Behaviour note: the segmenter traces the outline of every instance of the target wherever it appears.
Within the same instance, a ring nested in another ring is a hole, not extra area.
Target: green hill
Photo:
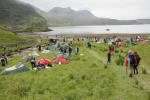
[[[9,43],[16,42],[22,40],[22,38],[18,36],[13,33],[6,31],[0,28],[0,45]]]
[[[1,28],[0,29],[0,53],[1,55],[4,51],[3,52],[4,48],[3,50],[4,46],[6,48],[6,52],[10,52],[15,51],[22,48],[22,49],[25,48],[32,46],[34,42],[33,42],[31,38],[27,38],[19,36],[16,34],[5,30]],[[32,42],[33,43],[30,42],[31,40]]]
[[[68,65],[59,65],[57,64],[53,67],[52,68],[39,71],[33,71],[5,76],[0,76],[0,98],[3,100],[42,100],[40,99],[49,100],[149,100],[149,92],[146,91],[144,87],[139,83],[143,82],[145,85],[143,86],[148,86],[147,90],[148,88],[149,90],[149,74],[141,74],[141,70],[140,69],[140,74],[136,77],[142,77],[143,78],[135,80],[136,76],[133,77],[135,78],[129,78],[127,74],[126,76],[125,69],[123,66],[118,66],[114,63],[106,69],[102,61],[106,60],[107,49],[107,45],[105,44],[95,44],[93,48],[91,49],[87,49],[85,44],[84,43],[82,44],[78,44],[81,45],[81,53],[85,55],[81,56],[76,56],[73,54],[71,58],[72,58]],[[6,67],[10,67],[13,65],[17,63],[22,56],[18,57],[15,57],[11,59],[10,58],[9,65]],[[56,56],[54,53],[48,54],[45,55],[39,52],[42,58],[47,56],[48,58],[52,58]],[[140,46],[136,47],[140,49]],[[29,63],[25,64],[29,66]],[[5,69],[2,66],[1,69]],[[113,59],[117,56],[115,54],[115,56]],[[145,47],[149,48],[149,46]]]
[[[0,25],[4,26],[7,30],[8,29],[12,31],[19,30],[23,30],[30,27],[46,27],[47,25],[47,23],[45,19],[37,13],[31,5],[27,4],[25,4],[21,2],[14,0],[0,0]]]

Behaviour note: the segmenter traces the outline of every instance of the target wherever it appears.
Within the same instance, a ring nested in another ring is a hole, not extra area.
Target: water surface
[[[113,25],[97,26],[72,26],[56,27],[51,27],[49,28],[53,30],[54,31],[46,32],[41,33],[43,34],[49,35],[58,34],[84,34],[82,33],[87,34],[106,34],[115,33],[130,34],[145,33],[150,33],[150,24],[146,25]]]

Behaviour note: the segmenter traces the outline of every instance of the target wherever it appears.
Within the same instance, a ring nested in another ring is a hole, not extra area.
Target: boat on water
[[[110,31],[110,29],[106,29],[106,31]]]

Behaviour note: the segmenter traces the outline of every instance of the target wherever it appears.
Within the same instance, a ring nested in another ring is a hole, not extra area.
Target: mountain
[[[47,22],[46,21],[41,15],[37,13],[31,5],[27,4],[14,0],[0,0],[0,25],[4,27],[9,30],[24,30],[31,27],[45,27],[47,26]]]
[[[132,20],[119,20],[107,18],[101,18],[97,17],[89,11],[87,10],[82,10],[76,11],[70,8],[71,7],[66,8],[56,7],[52,9],[47,13],[42,11],[40,11],[40,13],[38,9],[38,14],[39,12],[43,17],[47,19],[49,26],[68,26],[85,25],[125,25],[142,24],[150,24],[150,19],[146,19]]]

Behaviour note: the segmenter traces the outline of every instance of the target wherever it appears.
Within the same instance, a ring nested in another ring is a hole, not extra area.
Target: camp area
[[[36,99],[34,100],[42,99],[49,100],[49,98],[52,100],[99,100],[96,98],[101,98],[100,100],[149,100],[150,86],[150,60],[149,62],[150,51],[149,53],[150,48],[149,39],[139,38],[130,39],[126,38],[113,37],[109,38],[95,38],[75,39],[72,41],[74,39],[63,39],[53,43],[49,40],[43,39],[44,43],[39,43],[31,48],[24,50],[20,53],[15,53],[14,55],[8,56],[7,63],[4,67],[0,65],[0,100],[16,100],[25,99],[29,100]],[[138,74],[134,74],[130,77],[130,67],[128,64],[129,60],[125,61],[127,56],[130,52],[135,52],[135,51],[139,54],[141,58],[140,63],[138,67]],[[108,55],[111,50],[111,62],[109,62]]]

